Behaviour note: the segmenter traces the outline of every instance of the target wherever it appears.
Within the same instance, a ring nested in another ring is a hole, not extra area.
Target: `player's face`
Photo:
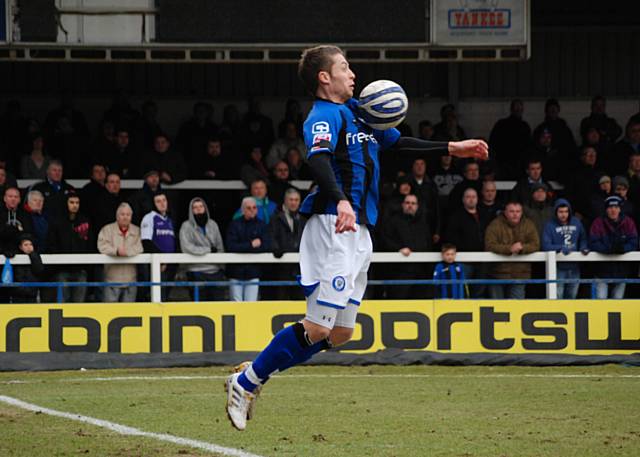
[[[338,99],[344,102],[353,97],[355,82],[355,74],[351,70],[345,57],[341,54],[336,54],[332,56],[333,63],[330,70],[329,89]]]

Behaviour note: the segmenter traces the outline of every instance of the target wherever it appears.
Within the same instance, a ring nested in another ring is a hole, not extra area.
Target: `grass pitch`
[[[507,367],[437,367],[433,366],[387,367],[298,367],[272,379],[265,388],[257,406],[256,416],[243,433],[233,430],[225,416],[223,381],[229,370],[223,368],[126,370],[35,373],[0,373],[0,394],[52,409],[103,419],[149,432],[164,433],[234,448],[264,456],[456,456],[463,457],[500,456],[637,456],[640,448],[640,369],[617,366],[549,368]],[[124,436],[94,426],[24,410],[0,402],[0,455],[5,456],[188,456],[223,455],[147,438]]]

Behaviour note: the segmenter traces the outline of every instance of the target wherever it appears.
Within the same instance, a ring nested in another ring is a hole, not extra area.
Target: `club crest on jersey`
[[[344,277],[342,276],[337,276],[333,278],[332,282],[332,286],[335,290],[340,292],[344,290],[346,285],[346,281]]]
[[[313,124],[311,129],[311,133],[314,135],[321,134],[326,134],[330,133],[330,127],[328,122],[324,121],[320,121]]]

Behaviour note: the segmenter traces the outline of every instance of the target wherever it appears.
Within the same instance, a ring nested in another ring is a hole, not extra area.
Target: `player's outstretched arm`
[[[471,139],[455,142],[448,142],[448,151],[450,155],[463,158],[473,158],[481,160],[488,160],[488,145],[484,140]]]
[[[464,158],[474,158],[482,160],[488,159],[488,145],[482,140],[473,139],[454,142],[448,142],[424,140],[411,137],[400,137],[394,146],[394,148],[399,150],[443,153],[447,153],[453,156]]]

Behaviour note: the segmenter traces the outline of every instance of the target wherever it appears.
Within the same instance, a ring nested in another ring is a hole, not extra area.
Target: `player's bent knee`
[[[330,340],[333,347],[339,346],[348,342],[351,338],[353,334],[353,329],[345,327],[334,327],[330,334]]]
[[[324,339],[328,338],[331,333],[331,329],[314,323],[304,319],[303,323],[307,335],[311,341],[315,343]]]

